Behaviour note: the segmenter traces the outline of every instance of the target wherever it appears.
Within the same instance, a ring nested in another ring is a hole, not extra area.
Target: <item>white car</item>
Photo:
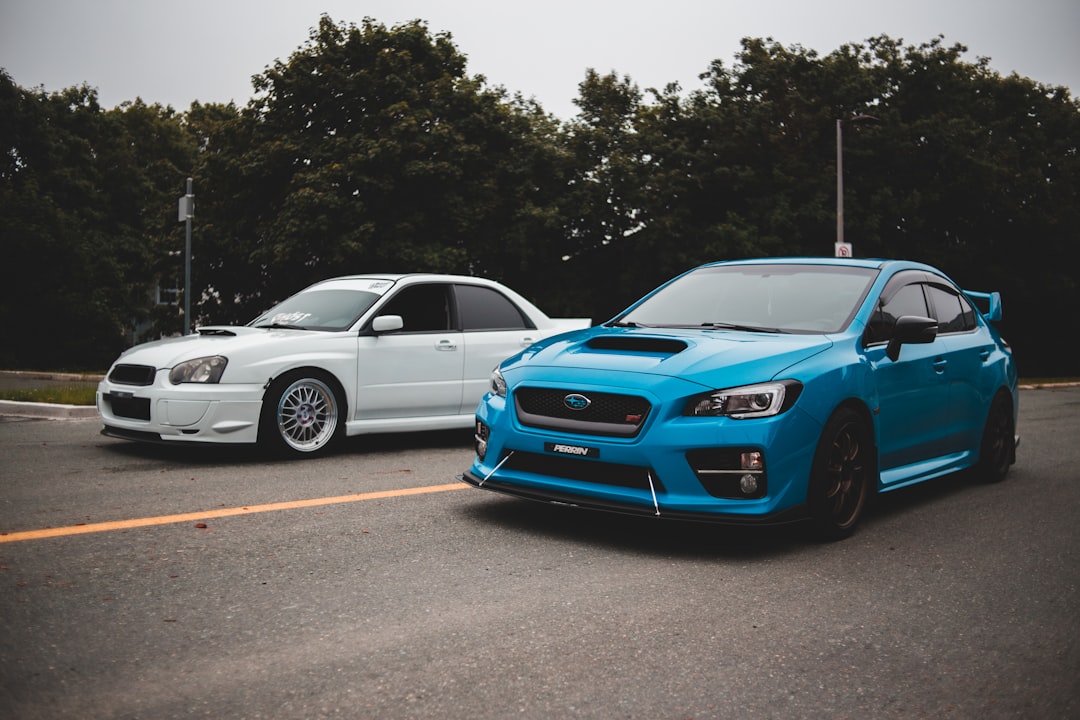
[[[378,274],[335,278],[311,286],[275,306],[245,326],[206,326],[192,334],[138,345],[121,354],[97,389],[97,405],[107,436],[154,442],[256,443],[302,456],[318,455],[343,435],[383,432],[447,430],[472,427],[478,402],[488,387],[492,369],[509,356],[545,337],[591,324],[587,319],[551,319],[519,294],[495,282],[475,277],[427,274]]]

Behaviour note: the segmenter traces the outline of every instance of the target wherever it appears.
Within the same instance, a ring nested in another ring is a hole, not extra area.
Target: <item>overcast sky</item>
[[[0,0],[0,65],[21,87],[55,91],[84,83],[97,88],[101,105],[109,108],[136,98],[186,111],[192,101],[246,103],[252,94],[251,78],[279,59],[284,61],[304,43],[324,12],[337,22],[357,23],[367,16],[390,26],[416,19],[426,20],[432,33],[450,32],[457,47],[468,59],[467,72],[536,100],[547,110],[566,120],[577,112],[572,100],[588,68],[629,76],[642,90],[678,81],[685,92],[701,87],[697,77],[717,58],[730,68],[742,37],[770,37],[787,46],[799,45],[825,55],[843,45],[883,34],[915,46],[943,35],[948,46],[959,42],[969,48],[968,61],[989,56],[991,67],[1006,76],[1014,72],[1042,83],[1068,86],[1074,95],[1080,94],[1080,0],[649,0],[555,0],[525,4],[507,0],[55,0]]]

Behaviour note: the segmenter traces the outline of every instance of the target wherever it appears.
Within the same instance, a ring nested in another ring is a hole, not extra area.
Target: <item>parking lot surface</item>
[[[274,462],[248,449],[141,446],[100,436],[98,421],[0,418],[0,717],[21,718],[924,718],[1075,718],[1080,710],[1080,388],[1022,391],[1018,462],[1004,483],[984,486],[959,475],[881,498],[854,538],[836,544],[813,542],[800,528],[734,529],[596,514],[494,496],[455,482],[472,457],[468,432],[351,438],[340,452],[314,461]]]

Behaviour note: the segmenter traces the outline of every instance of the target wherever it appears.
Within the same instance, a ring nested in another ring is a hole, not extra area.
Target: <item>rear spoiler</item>
[[[964,290],[965,294],[972,300],[986,319],[990,322],[1000,322],[1003,316],[1001,296],[999,292],[984,293]]]

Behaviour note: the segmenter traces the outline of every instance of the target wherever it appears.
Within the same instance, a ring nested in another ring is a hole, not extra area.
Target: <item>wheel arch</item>
[[[263,387],[263,404],[265,405],[267,394],[275,383],[286,377],[295,375],[300,376],[306,375],[320,378],[329,382],[330,388],[334,391],[341,406],[341,415],[347,418],[351,403],[346,391],[346,384],[332,371],[324,367],[313,365],[299,365],[282,370],[267,380]]]
[[[879,427],[875,420],[874,411],[859,397],[849,397],[836,405],[823,424],[822,428],[836,413],[846,409],[855,412],[870,429],[870,435],[873,440],[873,451],[871,455],[874,465],[873,470],[874,476],[877,480],[871,489],[875,495],[880,488],[880,478],[879,471],[880,465],[879,450],[880,444],[878,435]]]

